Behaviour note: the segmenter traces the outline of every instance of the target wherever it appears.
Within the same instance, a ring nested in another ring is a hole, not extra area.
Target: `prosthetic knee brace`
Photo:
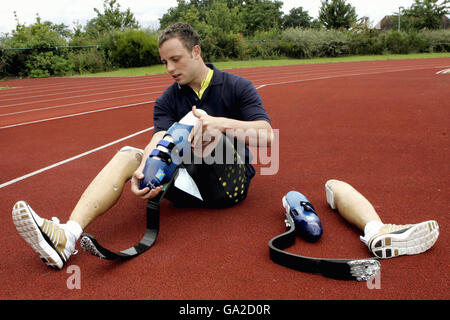
[[[176,170],[186,157],[190,159],[191,146],[188,140],[189,134],[199,119],[194,116],[192,112],[190,112],[178,122],[173,124],[167,131],[162,140],[159,141],[156,148],[150,154],[147,160],[143,171],[144,177],[140,182],[140,188],[142,189],[146,187],[153,189],[170,181]],[[206,112],[200,109],[197,109],[198,112],[206,114]]]

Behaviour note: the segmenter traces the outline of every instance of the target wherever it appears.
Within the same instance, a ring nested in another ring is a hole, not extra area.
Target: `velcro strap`
[[[309,211],[311,211],[315,213],[316,213],[314,206],[309,202],[302,201],[301,200],[300,205]]]
[[[158,157],[162,159],[162,161],[167,162],[165,163],[171,164],[172,162],[171,156],[169,154],[158,149],[154,149],[150,154],[150,157]]]
[[[158,146],[162,146],[166,148],[170,151],[174,148],[175,144],[167,140],[160,140],[157,145]]]

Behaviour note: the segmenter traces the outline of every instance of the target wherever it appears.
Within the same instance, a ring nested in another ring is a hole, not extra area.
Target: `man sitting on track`
[[[343,218],[363,232],[364,236],[360,238],[363,243],[367,245],[370,251],[379,258],[390,258],[402,255],[409,255],[421,253],[431,248],[436,241],[439,235],[439,228],[438,223],[434,220],[425,221],[420,223],[404,225],[384,224],[374,208],[367,199],[348,183],[333,179],[326,182],[325,187],[327,201],[331,208],[337,210]]]
[[[199,36],[188,24],[178,23],[167,28],[159,38],[159,54],[168,72],[175,81],[154,104],[154,135],[144,150],[128,147],[122,148],[92,181],[79,200],[66,224],[61,224],[55,219],[49,220],[39,217],[25,201],[18,201],[13,208],[13,219],[19,233],[33,248],[47,265],[61,269],[73,253],[77,242],[84,229],[98,217],[110,209],[120,197],[124,184],[131,179],[131,191],[142,199],[155,199],[162,191],[162,186],[151,189],[147,187],[140,189],[139,184],[144,177],[143,170],[147,159],[170,127],[186,117],[194,117],[198,120],[189,137],[194,150],[200,145],[201,151],[210,147],[208,135],[216,137],[214,151],[232,146],[234,156],[232,163],[186,164],[185,169],[198,188],[197,193],[178,187],[176,182],[169,187],[164,196],[179,206],[230,207],[244,200],[255,172],[250,162],[250,155],[247,145],[252,140],[269,147],[273,138],[271,124],[258,93],[249,80],[223,72],[207,64],[202,60]],[[438,236],[437,223],[404,226],[384,225],[368,201],[349,185],[332,179],[327,184],[327,198],[332,208],[336,208],[344,218],[366,232],[363,240],[373,254],[382,258],[418,253],[430,248]],[[248,135],[241,136],[232,132],[255,132],[258,136],[254,140]],[[403,243],[404,249],[390,249],[397,240]],[[234,146],[238,140],[246,146],[243,152]],[[410,243],[419,242],[420,249],[412,249]],[[207,112],[202,114],[195,106]]]
[[[131,190],[137,196],[145,200],[155,198],[161,193],[163,186],[140,189],[140,180],[144,179],[143,170],[148,157],[165,135],[167,130],[175,123],[187,118],[196,118],[197,123],[192,130],[189,139],[194,150],[199,150],[202,157],[209,154],[202,154],[202,150],[208,150],[210,154],[223,149],[223,155],[229,157],[231,147],[232,161],[218,161],[212,164],[198,163],[198,156],[193,155],[193,161],[189,164],[185,164],[185,170],[192,179],[196,188],[184,189],[177,187],[177,178],[166,192],[165,197],[181,207],[203,206],[208,207],[228,207],[241,202],[246,198],[250,183],[256,172],[250,162],[250,152],[247,145],[252,140],[265,146],[270,146],[273,136],[269,118],[262,104],[261,98],[251,82],[241,77],[220,71],[212,65],[206,65],[202,58],[199,36],[190,25],[182,23],[176,23],[165,30],[159,38],[159,51],[162,62],[175,81],[156,101],[154,109],[154,134],[149,144],[142,150],[130,147],[122,148],[92,181],[79,200],[66,224],[59,224],[58,219],[49,220],[39,217],[25,201],[18,201],[13,208],[13,219],[19,233],[33,248],[47,265],[61,270],[74,251],[76,243],[87,226],[113,206],[120,196],[124,185],[131,177]],[[195,108],[200,108],[207,113],[201,112]],[[253,136],[244,134],[249,131]]]

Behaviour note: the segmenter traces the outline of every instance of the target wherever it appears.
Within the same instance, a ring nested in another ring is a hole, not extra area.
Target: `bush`
[[[0,60],[1,62],[1,75],[3,76],[18,75],[22,73],[25,69],[26,55],[21,52],[22,51],[17,50],[3,49]]]
[[[243,36],[239,34],[235,34],[231,32],[227,33],[219,31],[214,37],[215,41],[212,45],[214,54],[214,58],[223,60],[231,58],[240,59],[246,58],[245,57],[247,50],[246,44]]]
[[[425,52],[450,52],[450,30],[422,30],[418,34],[424,41],[426,45]]]
[[[333,30],[291,28],[282,32],[280,44],[280,52],[287,57],[296,58],[330,57],[335,57],[350,54],[351,44],[349,33],[345,32]]]
[[[408,45],[409,43],[408,53],[418,53],[427,52],[428,44],[425,38],[420,34],[416,31],[412,31],[408,33],[407,37]]]
[[[47,52],[42,52],[29,55],[29,56],[25,64],[26,65],[25,74],[33,78],[55,76],[62,76],[68,73],[72,69],[72,65],[70,61],[58,55],[53,53],[51,50]]]
[[[319,42],[317,46],[316,56],[321,57],[335,57],[347,55],[350,53],[351,44],[350,35],[347,31],[327,30],[316,30],[321,37]]]
[[[254,36],[250,39],[246,41],[246,54],[248,58],[252,58],[273,59],[278,58],[281,53],[280,46],[281,46],[280,39],[281,33],[277,30],[271,30],[269,31],[264,31],[256,32]]]
[[[403,32],[395,31],[390,31],[385,34],[384,35],[385,49],[388,53],[395,54],[405,54],[409,53],[409,44],[408,37],[407,33]]]
[[[35,23],[28,26],[18,23],[16,27],[12,32],[10,36],[2,39],[2,46],[8,48],[2,55],[2,75],[14,75],[38,77],[47,77],[53,75],[62,75],[71,69],[70,62],[66,61],[66,57],[60,53],[55,51],[55,47],[66,46],[66,41],[62,35],[53,29],[52,24],[46,22],[42,23],[40,17],[38,16]],[[27,50],[22,50],[22,48],[27,48]]]
[[[360,33],[353,33],[351,37],[350,44],[350,53],[357,55],[375,55],[382,54],[384,50],[384,42],[379,32],[375,30],[370,30]]]
[[[110,59],[113,66],[118,67],[133,67],[148,66],[160,63],[157,42],[157,37],[156,33],[144,30],[139,30],[131,29],[126,31],[113,33],[105,39],[103,46],[105,51],[106,57]]]
[[[81,49],[74,51],[70,54],[70,59],[72,62],[72,70],[77,73],[83,73],[87,72],[92,73],[105,71],[111,69],[111,67],[108,62],[105,58],[104,51],[100,49],[92,48],[86,49]]]

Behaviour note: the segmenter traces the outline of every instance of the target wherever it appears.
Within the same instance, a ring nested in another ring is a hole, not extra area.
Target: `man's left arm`
[[[192,110],[194,115],[200,119],[198,125],[190,132],[189,140],[194,147],[199,145],[201,142],[204,146],[209,143],[210,139],[204,136],[216,136],[219,134],[225,134],[233,138],[235,138],[249,146],[262,146],[267,147],[271,145],[274,136],[272,128],[269,122],[265,120],[245,121],[222,117],[215,117],[205,114],[199,113],[194,105]]]

